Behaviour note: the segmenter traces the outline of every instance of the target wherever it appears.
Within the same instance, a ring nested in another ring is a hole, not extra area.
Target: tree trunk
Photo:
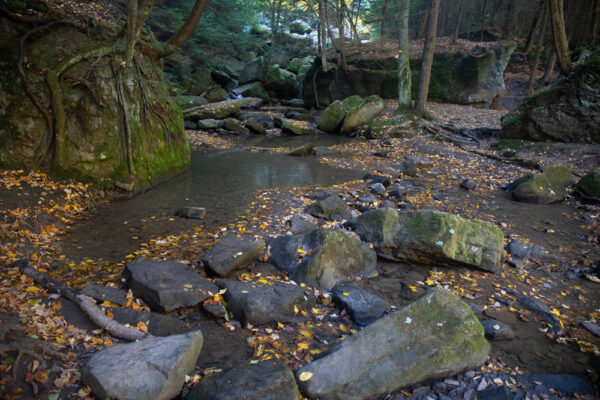
[[[327,35],[326,30],[327,30],[325,18],[326,9],[325,6],[325,0],[318,0],[319,26],[319,33],[321,40],[321,60],[324,73],[328,71],[327,58]]]
[[[552,77],[554,69],[556,62],[556,52],[553,41],[552,43],[551,50],[549,54],[545,68],[545,72],[542,81],[544,85],[549,82],[549,81]]]
[[[566,34],[563,7],[563,0],[549,0],[550,6],[552,25],[552,29],[557,58],[562,73],[568,73],[571,66],[571,61],[570,59],[569,48]]]
[[[542,21],[540,28],[539,35],[536,46],[536,50],[535,59],[533,64],[531,68],[529,81],[528,92],[531,96],[534,90],[535,76],[538,69],[544,41],[548,16],[547,7],[543,7],[542,15],[538,18]]]
[[[509,5],[506,16],[504,26],[504,37],[506,38],[510,36],[513,32],[514,22],[516,15],[515,16],[516,8],[516,1],[514,0],[509,0]]]
[[[386,17],[386,15],[388,7],[388,0],[384,0],[381,13],[381,31],[380,36],[381,34],[381,40],[383,41],[385,37]]]
[[[134,51],[137,31],[136,25],[137,17],[138,4],[138,0],[130,0],[127,16],[126,36],[125,61],[128,62],[132,61]]]
[[[346,0],[339,0],[338,5],[338,39],[339,43],[338,48],[339,52],[338,67],[345,71],[346,68],[345,40],[345,28],[344,7],[342,3]]]
[[[453,44],[456,44],[457,41],[459,36],[463,17],[465,0],[461,0],[456,26],[453,38]]]
[[[398,16],[400,31],[399,29],[398,56],[398,78],[399,110],[412,108],[411,89],[411,73],[409,61],[409,18],[410,0],[400,0],[399,18]]]
[[[417,37],[418,38],[423,38],[425,35],[426,28],[429,14],[429,10],[427,7],[423,12],[423,16],[418,30]]]
[[[533,21],[528,32],[524,53],[528,55],[531,51],[534,43],[535,33],[538,29],[542,21],[541,14],[545,13],[545,4],[543,1],[539,6]]]
[[[429,14],[423,52],[423,56],[421,72],[419,83],[418,94],[416,108],[416,113],[421,116],[425,115],[425,109],[428,93],[431,74],[431,70],[435,49],[435,42],[437,34],[437,27],[440,3],[440,0],[432,0],[431,8]]]
[[[162,54],[165,56],[171,54],[180,48],[191,35],[199,21],[205,9],[208,4],[208,0],[196,0],[195,4],[191,12],[183,26],[166,42],[171,48]]]

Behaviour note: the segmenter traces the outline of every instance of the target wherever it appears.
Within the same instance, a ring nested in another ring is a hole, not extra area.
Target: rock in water
[[[552,166],[547,168],[541,173],[530,177],[530,179],[525,179],[516,187],[512,193],[514,198],[518,201],[530,203],[543,204],[548,204],[561,201],[566,197],[566,190],[569,184],[573,181],[574,177],[566,166]]]
[[[292,322],[298,320],[300,310],[309,310],[312,305],[312,298],[305,299],[304,289],[299,286],[277,282],[271,282],[264,284],[257,282],[245,282],[230,280],[218,280],[217,285],[222,289],[228,289],[223,295],[227,303],[228,310],[233,313],[235,319],[241,322],[245,325],[249,323],[253,325],[263,325],[273,322]]]
[[[333,132],[337,130],[341,125],[346,115],[347,111],[347,107],[340,100],[336,100],[325,109],[319,116],[316,121],[318,127],[322,130],[326,132]]]
[[[205,216],[206,212],[206,209],[201,207],[182,207],[176,211],[176,216],[183,218],[197,219],[201,219]]]
[[[580,195],[586,199],[595,201],[600,203],[600,170],[595,170],[585,175],[577,185],[577,191]]]
[[[316,147],[311,143],[309,143],[302,146],[296,148],[291,152],[288,155],[301,157],[311,155],[316,151]]]
[[[271,239],[268,243],[271,248],[269,262],[281,270],[287,271],[291,279],[309,284],[318,283],[322,289],[329,290],[339,283],[355,276],[369,277],[376,275],[376,254],[365,244],[353,238],[338,230],[317,229],[306,233],[297,235],[282,236]]]
[[[235,99],[188,108],[183,111],[184,118],[194,121],[209,119],[222,119],[238,113],[242,107],[253,101],[253,98],[246,98],[242,99]]]
[[[352,213],[343,200],[338,195],[333,195],[318,201],[305,207],[304,212],[319,217],[334,220],[340,220],[352,218]]]
[[[203,378],[198,385],[187,394],[185,400],[297,400],[301,399],[293,373],[283,362],[274,359],[256,364],[247,364]]]
[[[101,350],[94,354],[82,371],[82,381],[89,386],[97,397],[134,400],[144,400],[148,399],[165,400],[171,399],[178,395],[184,383],[186,374],[192,371],[202,347],[203,341],[202,333],[198,330],[184,334],[160,338],[152,337],[134,343],[118,344]]]
[[[381,113],[384,109],[384,105],[383,101],[380,97],[375,95],[366,98],[360,103],[354,107],[348,110],[341,127],[340,132],[343,134],[349,134],[358,126],[370,120]]]
[[[189,267],[181,263],[170,261],[154,261],[141,257],[127,265],[123,274],[127,281],[128,286],[136,297],[142,298],[150,307],[159,311],[170,311],[182,307],[194,306],[217,293],[218,289],[212,282],[206,279]]]
[[[235,270],[243,268],[258,258],[265,250],[265,242],[261,240],[257,241],[242,240],[232,236],[228,236],[220,240],[203,258],[205,265],[209,270],[218,275],[223,277],[228,275]]]
[[[382,208],[377,210],[366,212],[345,225],[358,233],[363,241],[373,243],[379,254],[395,260],[446,265],[461,265],[478,268],[491,272],[497,272],[502,264],[504,252],[503,232],[491,223],[474,220],[469,220],[447,213],[425,210],[414,210],[402,212],[389,208]]]
[[[254,133],[259,134],[265,134],[266,132],[266,128],[259,122],[255,119],[253,118],[249,118],[246,122],[246,127],[251,131]]]
[[[390,305],[378,296],[365,290],[359,288],[351,284],[345,284],[335,287],[332,291],[333,302],[341,309],[345,309],[357,325],[365,326],[380,318],[386,311],[391,309]]]
[[[465,370],[477,368],[487,359],[490,347],[484,336],[484,330],[468,305],[446,289],[436,287],[430,289],[413,303],[374,322],[359,332],[339,343],[329,354],[297,370],[297,376],[301,391],[313,399],[326,400],[359,400],[376,397],[400,388],[410,386],[426,380],[450,376]]]

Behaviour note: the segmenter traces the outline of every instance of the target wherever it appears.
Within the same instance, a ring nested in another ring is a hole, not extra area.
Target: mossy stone
[[[318,127],[322,130],[326,132],[333,132],[337,130],[342,123],[347,112],[347,108],[345,104],[340,100],[336,100],[327,107],[319,116],[316,121]]]
[[[341,134],[349,134],[358,126],[370,120],[381,113],[384,108],[383,100],[378,96],[374,95],[368,97],[352,108],[349,109],[345,117],[340,130]]]
[[[567,166],[560,166],[551,166],[547,168],[541,173],[534,176],[517,186],[513,193],[514,198],[519,201],[524,202],[540,204],[549,204],[563,200],[567,194],[566,190],[569,184],[575,179]]]
[[[577,191],[583,196],[591,200],[600,201],[600,170],[595,170],[585,175],[577,185]]]

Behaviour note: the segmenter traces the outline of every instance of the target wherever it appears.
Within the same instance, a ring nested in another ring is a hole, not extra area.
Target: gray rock
[[[292,234],[298,234],[305,233],[312,230],[320,228],[319,226],[311,221],[315,221],[313,217],[309,215],[310,219],[306,218],[304,215],[300,214],[299,215],[295,215],[290,219],[286,221],[286,225]]]
[[[315,129],[307,122],[302,121],[298,121],[285,118],[274,118],[275,124],[276,126],[280,127],[283,133],[301,136],[302,135],[311,135],[316,133]]]
[[[246,120],[245,124],[248,129],[254,133],[259,134],[265,134],[266,132],[266,128],[259,122],[255,119],[254,118],[250,118]]]
[[[531,243],[526,243],[519,239],[513,239],[507,247],[507,252],[513,256],[519,258],[523,259],[540,260],[546,255],[543,250],[539,245]]]
[[[384,108],[383,100],[378,95],[374,95],[364,99],[361,103],[348,110],[340,129],[341,134],[350,134],[355,128],[380,114]]]
[[[512,330],[509,326],[502,322],[494,319],[486,319],[481,321],[481,323],[484,328],[486,338],[493,340],[498,340],[509,339],[514,337]]]
[[[384,195],[386,192],[386,188],[380,183],[376,183],[371,185],[371,192],[378,195]]]
[[[424,381],[453,375],[466,369],[477,368],[487,359],[490,347],[484,337],[483,329],[469,307],[450,291],[440,288],[432,288],[413,303],[376,321],[357,333],[342,341],[326,355],[299,369],[297,375],[301,391],[310,397],[322,400],[360,400],[377,396]]]
[[[193,107],[184,110],[183,113],[184,119],[188,119],[194,121],[210,119],[215,119],[219,120],[237,114],[243,106],[250,104],[257,99],[252,98],[245,98],[241,99],[235,99]]]
[[[358,201],[362,202],[363,203],[374,203],[378,201],[377,197],[374,196],[369,194],[362,194],[357,197]]]
[[[591,321],[585,321],[581,323],[582,327],[583,327],[595,336],[600,337],[600,325]]]
[[[332,298],[336,305],[341,309],[346,309],[348,313],[357,325],[364,326],[368,325],[379,318],[383,316],[385,312],[391,309],[391,305],[376,295],[365,290],[359,288],[351,284],[344,284],[336,287],[332,290]]]
[[[100,398],[109,398],[139,400],[153,399],[162,400],[169,400],[178,395],[184,383],[185,377],[193,369],[203,344],[203,339],[201,331],[194,331],[185,334],[165,337],[161,338],[151,337],[137,342],[110,346],[94,354],[82,371],[82,380],[84,384],[91,387],[94,394]]]
[[[106,301],[117,304],[123,306],[127,305],[127,292],[124,290],[112,287],[97,285],[91,283],[86,285],[82,293],[83,294],[92,298],[102,303],[102,302]]]
[[[198,219],[203,219],[206,213],[206,209],[201,207],[182,207],[176,211],[176,216],[183,218]]]
[[[223,296],[227,303],[228,310],[233,314],[234,318],[243,324],[264,325],[273,322],[290,322],[297,321],[302,318],[301,314],[295,312],[295,306],[299,310],[309,310],[312,305],[312,298],[305,295],[304,289],[296,285],[270,281],[266,284],[258,282],[245,282],[229,280],[217,280],[217,285],[222,289],[227,289]]]
[[[352,213],[344,201],[338,195],[333,195],[309,205],[305,207],[304,212],[318,217],[337,221],[352,218]]]
[[[469,191],[475,189],[477,186],[477,181],[476,183],[473,179],[467,178],[460,183],[460,186],[461,188]]]
[[[486,271],[495,272],[501,267],[504,254],[504,244],[502,231],[490,223],[474,220],[469,220],[447,213],[425,210],[399,212],[390,208],[382,208],[366,212],[344,225],[358,233],[362,240],[373,244],[380,255],[397,260],[444,265],[461,265],[478,268]]]
[[[404,163],[397,165],[397,172],[407,176],[414,177],[417,175],[418,169],[416,162],[412,161],[405,161]]]
[[[600,201],[600,168],[587,174],[581,178],[577,185],[576,190],[584,199],[593,201],[598,202]]]
[[[254,82],[252,83],[246,84],[238,87],[232,90],[232,93],[239,96],[240,95],[244,97],[254,97],[263,99],[265,101],[269,101],[270,97],[269,95],[260,82]]]
[[[482,400],[512,400],[512,392],[505,386],[501,386],[503,387],[499,387],[486,390],[478,394],[478,397]]]
[[[148,332],[152,335],[157,336],[167,336],[185,333],[190,331],[184,322],[177,318],[167,315],[150,312],[137,311],[129,308],[110,308],[115,320],[123,324],[129,324],[132,326],[136,326],[138,322],[142,322],[146,324],[148,328]]]
[[[261,240],[257,241],[242,240],[230,235],[222,239],[210,249],[203,259],[205,266],[213,273],[223,277],[228,275],[234,271],[245,267],[250,263],[256,260],[265,250],[265,242]]]
[[[207,301],[209,302],[204,302],[202,305],[202,309],[207,313],[218,319],[223,318],[225,318],[227,311],[224,306],[221,302]]]
[[[552,325],[555,332],[560,335],[562,333],[563,333],[558,320],[556,316],[552,311],[549,306],[529,296],[518,294],[518,303],[526,309],[543,317],[548,323]]]
[[[238,134],[247,135],[251,132],[238,121],[231,118],[228,118],[223,121],[223,123],[222,127],[227,130],[234,132]]]
[[[382,208],[396,208],[396,204],[392,201],[388,200],[382,200],[380,206]]]
[[[197,129],[204,129],[202,130],[215,129],[221,127],[223,123],[221,120],[211,119],[202,119],[204,120],[200,120],[196,121]]]
[[[127,281],[128,286],[136,297],[142,298],[151,308],[161,311],[170,311],[182,307],[188,307],[196,305],[208,298],[212,297],[218,290],[214,284],[189,267],[181,263],[170,261],[154,261],[141,257],[127,265],[123,274]]]
[[[198,127],[196,123],[192,121],[187,120],[185,121],[184,122],[184,128],[187,130],[194,130],[198,129]]]
[[[411,192],[410,188],[397,184],[392,186],[391,186],[388,193],[390,197],[401,198],[405,196]]]
[[[185,400],[297,400],[301,399],[293,373],[283,362],[275,359],[255,364],[246,364],[218,373],[213,374],[202,379],[199,384],[186,395]]]
[[[303,234],[287,236],[282,236],[268,240],[271,249],[269,262],[281,270],[287,271],[291,279],[309,284],[318,283],[324,290],[330,290],[338,283],[357,276],[368,277],[375,275],[376,255],[367,245],[353,238],[338,230],[316,229]]]

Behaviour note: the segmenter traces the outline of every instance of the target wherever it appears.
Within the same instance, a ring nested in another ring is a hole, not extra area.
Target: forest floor
[[[411,154],[422,158],[415,176],[394,175],[398,181],[416,190],[397,206],[408,209],[434,209],[498,224],[504,232],[506,243],[515,238],[544,248],[543,259],[526,260],[521,268],[511,267],[509,254],[500,272],[493,274],[465,268],[445,268],[378,261],[378,277],[356,282],[400,309],[434,285],[449,288],[470,304],[480,318],[493,318],[511,327],[513,338],[493,341],[489,361],[471,377],[460,376],[460,380],[487,380],[490,384],[520,390],[514,376],[531,373],[574,374],[596,385],[600,368],[600,339],[581,327],[583,321],[600,321],[598,266],[600,262],[600,206],[583,202],[572,193],[560,204],[536,205],[515,202],[502,187],[522,175],[553,164],[567,164],[577,177],[600,166],[600,146],[509,142],[498,146],[496,138],[483,135],[476,140],[457,133],[461,129],[470,132],[483,128],[498,129],[503,112],[432,103],[427,106],[434,118],[417,126],[405,125],[401,137],[355,140],[329,147],[329,155],[317,156],[320,163],[388,175]],[[0,363],[0,398],[28,398],[33,396],[91,398],[90,390],[80,384],[78,369],[94,351],[117,341],[95,326],[72,304],[31,281],[10,263],[25,258],[34,266],[74,288],[82,288],[87,282],[122,287],[121,273],[127,262],[140,255],[156,259],[175,259],[194,265],[218,239],[229,233],[248,238],[265,238],[288,233],[286,220],[312,202],[310,195],[326,189],[339,193],[370,193],[369,185],[360,179],[331,187],[259,190],[246,212],[225,226],[213,227],[200,223],[192,228],[166,232],[155,231],[155,235],[120,260],[70,260],[63,246],[72,225],[86,220],[87,210],[105,199],[85,185],[53,181],[42,173],[0,172],[0,261],[6,266],[0,270]],[[185,321],[189,328],[202,328],[205,342],[198,365],[186,386],[191,387],[205,375],[241,361],[279,357],[296,370],[328,347],[322,343],[333,343],[359,331],[347,315],[338,312],[327,296],[321,296],[318,312],[306,315],[302,324],[279,324],[247,329],[233,323],[206,317],[194,309],[182,309],[169,313]],[[543,319],[522,307],[516,299],[520,293],[548,305],[559,320],[565,334],[557,336]],[[237,146],[235,139],[188,132],[193,148],[219,150]],[[243,280],[259,280],[267,277],[253,268],[235,276]],[[420,388],[408,388],[385,398],[407,398]],[[474,190],[463,190],[459,184],[468,177],[478,184]],[[268,275],[269,280],[286,280],[285,275]],[[290,148],[270,148],[274,152],[288,152]],[[277,114],[282,108],[274,107],[264,111]],[[138,304],[130,302],[127,307],[140,309]],[[332,228],[339,223],[329,222],[325,225]],[[363,207],[377,208],[377,202]],[[394,117],[390,111],[382,119]],[[386,109],[395,109],[392,101]]]

